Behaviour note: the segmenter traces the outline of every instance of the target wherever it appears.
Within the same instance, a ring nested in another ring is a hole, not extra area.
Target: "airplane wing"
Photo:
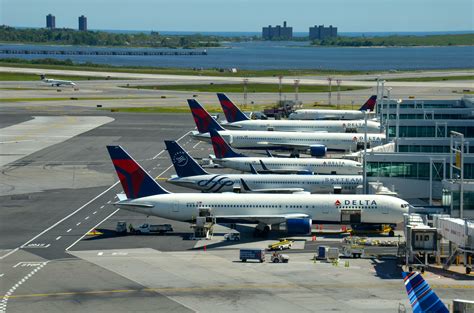
[[[271,215],[230,215],[216,216],[217,219],[221,221],[227,221],[225,220],[236,221],[257,222],[264,223],[270,225],[279,224],[285,222],[289,219],[297,219],[308,218],[310,217],[306,214],[295,213],[293,214]]]
[[[246,182],[242,179],[240,179],[243,190],[243,192],[254,193],[301,193],[306,191],[302,188],[273,188],[255,189],[251,189]]]
[[[256,143],[261,146],[275,147],[276,146],[282,147],[285,147],[296,150],[300,150],[301,151],[310,149],[310,146],[305,144],[297,144],[289,142],[277,142],[265,141],[261,141]]]

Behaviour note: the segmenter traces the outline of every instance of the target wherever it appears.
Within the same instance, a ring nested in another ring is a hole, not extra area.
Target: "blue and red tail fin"
[[[210,132],[211,140],[214,152],[216,157],[220,159],[223,158],[243,157],[247,157],[245,155],[235,152],[231,147],[224,139],[216,130],[211,130]]]
[[[211,117],[211,116],[202,106],[199,102],[194,99],[188,99],[188,104],[190,108],[195,122],[199,132],[202,133],[208,133],[211,129],[220,130],[224,130],[215,119]]]
[[[176,172],[179,177],[187,177],[191,176],[204,175],[208,174],[179,144],[175,141],[165,141],[165,144],[171,159]]]
[[[416,272],[402,272],[403,277],[408,296],[413,309],[413,313],[425,313],[429,312],[434,313],[449,313],[449,311],[441,300],[430,287],[420,274]]]
[[[372,95],[360,108],[359,111],[365,111],[369,110],[370,112],[374,112],[375,107],[377,99],[377,97],[376,95]]]
[[[121,146],[107,146],[107,148],[111,158],[124,191],[128,199],[133,199],[162,194],[168,194],[169,192],[160,186]]]
[[[223,93],[217,93],[218,98],[225,115],[228,122],[230,123],[248,120],[250,119]]]

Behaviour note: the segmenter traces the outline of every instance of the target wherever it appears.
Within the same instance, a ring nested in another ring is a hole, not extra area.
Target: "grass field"
[[[11,102],[26,102],[49,101],[69,101],[67,100],[74,101],[91,101],[110,100],[133,99],[152,99],[152,97],[145,97],[147,98],[141,97],[86,97],[82,98],[76,97],[46,97],[42,98],[0,98],[0,103]]]
[[[167,85],[145,86],[121,86],[127,88],[159,90],[189,91],[192,92],[243,92],[243,84],[201,84],[197,85]],[[247,92],[251,93],[272,92],[279,93],[279,86],[276,84],[248,84],[247,88]],[[328,92],[329,90],[328,86],[312,86],[304,85],[299,87],[299,92]],[[345,86],[341,86],[340,89],[342,91],[364,89],[368,89],[365,87]],[[282,91],[287,93],[294,92],[294,87],[290,85],[282,85]],[[337,88],[333,87],[331,91],[335,92]]]
[[[404,78],[388,79],[385,80],[389,81],[395,81],[414,82],[424,82],[439,81],[443,81],[464,80],[474,80],[474,75],[470,75],[468,76],[451,76],[421,77]]]
[[[335,75],[339,74],[350,75],[372,73],[376,71],[342,71],[314,69],[301,70],[295,69],[259,70],[240,70],[236,73],[214,69],[204,69],[198,70],[187,68],[170,68],[148,67],[126,67],[96,64],[85,64],[63,65],[35,63],[35,64],[24,62],[7,62],[0,60],[0,66],[23,68],[38,68],[47,69],[70,70],[93,71],[103,71],[119,73],[121,72],[126,73],[164,74],[181,75],[192,75],[238,77],[264,77],[291,76],[326,75]]]

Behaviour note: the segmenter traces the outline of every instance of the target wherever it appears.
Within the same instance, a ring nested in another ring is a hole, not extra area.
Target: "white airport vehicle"
[[[258,175],[254,168],[253,174],[213,174],[206,172],[176,141],[164,141],[177,174],[167,180],[169,183],[202,191],[203,192],[243,192],[278,193],[308,192],[313,193],[355,193],[357,187],[362,184],[362,175],[294,175],[276,174]]]
[[[227,241],[240,241],[240,233],[236,232],[231,232],[233,233],[229,233],[224,235],[224,239]]]
[[[360,175],[362,172],[362,164],[353,160],[339,159],[300,158],[264,157],[248,157],[242,154],[235,152],[220,135],[217,131],[211,129],[211,138],[215,156],[210,156],[214,164],[219,164],[224,167],[230,168],[244,172],[251,172],[251,166],[255,167],[258,173],[287,174],[319,174],[342,175]]]
[[[173,230],[172,225],[170,224],[158,224],[154,225],[146,223],[145,223],[132,230],[136,234],[154,234],[158,233],[159,234],[163,234],[167,232],[172,232]]]
[[[365,120],[354,120],[350,121],[342,120],[308,120],[304,121],[284,120],[259,120],[251,119],[244,114],[224,93],[217,93],[217,95],[227,120],[227,123],[220,123],[225,129],[271,131],[311,132],[360,133],[364,133],[365,129]],[[367,133],[381,133],[380,123],[371,120],[367,122]]]
[[[47,84],[51,84],[51,86],[54,86],[59,87],[62,85],[66,85],[76,87],[74,86],[78,86],[73,81],[61,80],[46,78],[46,76],[44,75],[40,75],[41,81]]]
[[[289,257],[287,254],[276,253],[276,252],[271,255],[271,262],[274,263],[288,263],[290,258]]]
[[[318,109],[303,109],[297,110],[289,115],[289,120],[357,120],[364,119],[364,111],[374,112],[375,104],[376,106],[377,97],[374,95],[369,98],[365,104],[361,106],[359,110],[340,110]]]
[[[396,197],[381,195],[325,195],[303,194],[251,194],[223,193],[214,194],[192,193],[171,193],[166,190],[156,181],[119,146],[107,146],[108,150],[125,193],[118,196],[119,201],[113,204],[118,208],[177,221],[192,222],[198,216],[210,216],[217,223],[242,223],[257,224],[256,231],[265,234],[273,227],[277,229],[284,228],[288,233],[297,234],[310,234],[312,222],[323,224],[330,223],[335,224],[348,221],[352,224],[390,224],[394,225],[403,221],[403,214],[409,212],[409,204],[405,201]]]
[[[300,152],[307,153],[313,156],[320,157],[326,155],[327,150],[338,151],[356,151],[363,148],[364,134],[342,133],[306,132],[259,131],[225,130],[218,122],[214,120],[204,108],[194,99],[188,99],[188,103],[199,131],[193,131],[192,136],[198,140],[210,142],[210,130],[216,130],[232,147],[244,149],[282,150],[291,151],[293,155],[299,155]],[[372,147],[382,145],[385,140],[385,134],[368,134],[367,139],[367,146]]]

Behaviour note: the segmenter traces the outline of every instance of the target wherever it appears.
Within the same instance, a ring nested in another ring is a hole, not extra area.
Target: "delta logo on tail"
[[[223,130],[223,129],[200,104],[196,100],[192,99],[188,99],[188,104],[190,108],[195,122],[199,132],[202,133],[206,133],[210,131],[210,129]]]
[[[431,288],[428,284],[419,273],[415,272],[402,272],[404,282],[409,299],[413,309],[413,313],[449,313],[449,311],[441,300]]]
[[[377,98],[377,96],[376,95],[372,95],[364,104],[359,110],[361,111],[365,111],[370,110],[368,111],[373,112],[376,104]]]
[[[123,187],[126,194],[128,198],[137,198],[139,189],[143,182],[144,176],[141,172],[139,167],[136,163],[131,160],[125,159],[112,159],[113,163]]]
[[[217,93],[217,96],[222,107],[227,120],[230,123],[246,120],[249,120],[226,95],[222,93]]]
[[[222,159],[220,158],[225,158],[228,152],[228,148],[226,143],[224,139],[220,136],[212,136],[212,133],[211,136],[211,141],[217,158]]]

